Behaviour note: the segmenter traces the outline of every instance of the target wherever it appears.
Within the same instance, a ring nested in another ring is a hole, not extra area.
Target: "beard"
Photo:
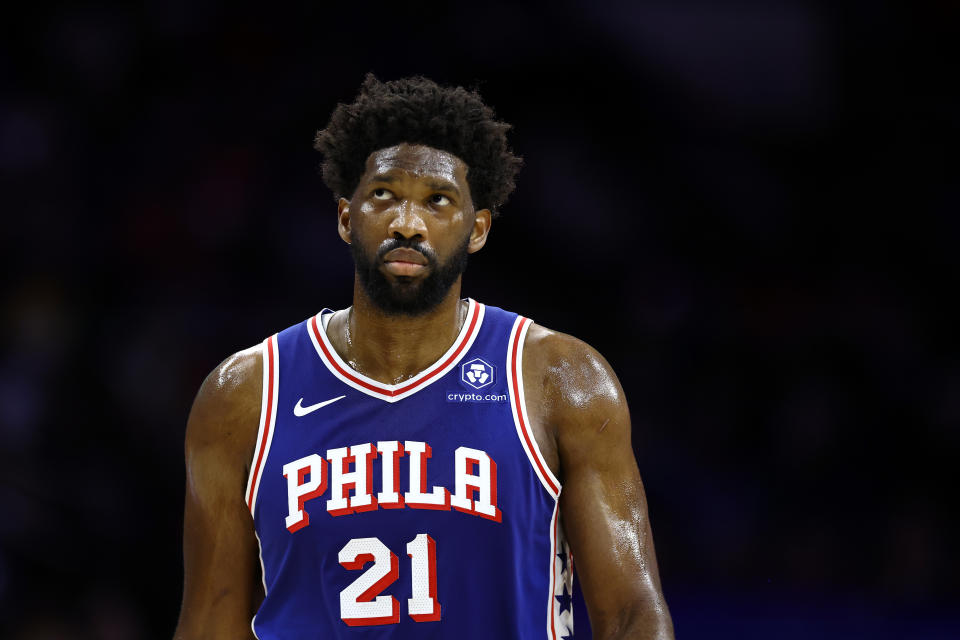
[[[460,245],[445,262],[439,263],[436,254],[432,249],[412,240],[394,238],[384,241],[373,258],[363,250],[360,242],[355,242],[350,245],[356,272],[362,287],[375,306],[387,315],[419,316],[431,311],[441,303],[458,277],[465,271],[468,260],[469,233]],[[383,258],[388,252],[398,248],[408,248],[418,251],[426,258],[429,274],[419,281],[407,276],[399,276],[390,281],[379,269]]]

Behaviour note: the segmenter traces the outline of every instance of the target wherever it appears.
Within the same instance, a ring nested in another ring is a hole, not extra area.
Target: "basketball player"
[[[354,104],[338,106],[316,143],[325,156],[324,179],[338,197],[338,233],[351,248],[356,269],[352,307],[324,311],[227,359],[203,382],[190,415],[186,436],[185,591],[176,638],[198,640],[342,638],[557,639],[573,637],[571,595],[574,560],[596,638],[672,638],[672,623],[661,591],[643,488],[631,447],[628,409],[622,389],[606,361],[588,345],[509,312],[459,296],[467,256],[484,247],[495,213],[512,190],[520,162],[506,146],[506,129],[475,92],[440,87],[423,77],[383,83],[368,75]]]

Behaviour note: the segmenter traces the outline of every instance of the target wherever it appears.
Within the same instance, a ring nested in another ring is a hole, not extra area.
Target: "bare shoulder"
[[[193,404],[187,426],[186,442],[188,451],[213,447],[226,451],[243,452],[252,449],[258,427],[261,402],[263,368],[261,347],[257,345],[238,352],[227,358],[210,373],[201,385]]]
[[[533,395],[539,404],[537,412],[557,427],[574,427],[578,425],[589,425],[594,415],[613,418],[612,413],[627,412],[623,389],[610,365],[596,349],[575,337],[535,324],[529,329],[524,346],[523,373],[528,386],[534,387],[534,394],[528,394],[528,404]]]
[[[543,422],[551,427],[554,460],[562,473],[563,490],[559,497],[563,528],[577,560],[577,573],[583,589],[595,638],[627,637],[673,638],[672,625],[660,586],[643,485],[632,448],[630,418],[622,388],[609,364],[596,350],[577,338],[534,325],[530,328],[524,348],[523,367],[528,408],[533,395]]]
[[[183,601],[175,639],[195,639],[252,638],[249,620],[262,597],[253,523],[246,501],[245,490],[259,423],[263,370],[261,347],[253,347],[230,356],[212,371],[203,382],[193,404],[188,421],[185,448],[186,470],[186,489],[184,505],[184,558],[185,576]]]
[[[622,452],[631,451],[631,428],[628,408],[622,387],[608,362],[591,346],[575,337],[534,324],[528,331],[524,345],[522,364],[526,405],[535,439],[546,462],[557,478],[564,484],[576,477],[577,470],[585,461],[591,464],[623,457]]]

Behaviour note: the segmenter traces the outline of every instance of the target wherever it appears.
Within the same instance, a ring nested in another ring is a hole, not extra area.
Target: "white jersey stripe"
[[[256,502],[262,471],[265,466],[273,436],[276,420],[277,398],[279,382],[279,358],[276,334],[263,341],[262,367],[263,371],[263,383],[261,403],[261,412],[256,443],[245,493],[248,508],[254,516]]]
[[[522,371],[522,362],[523,348],[527,332],[532,323],[530,319],[518,315],[511,332],[508,344],[507,361],[507,373],[511,410],[519,439],[535,472],[543,485],[554,499],[558,498],[561,488],[560,483],[549,468],[540,451],[533,434],[525,407],[525,398]]]
[[[558,515],[555,530],[555,541],[556,551],[554,556],[556,576],[554,583],[554,627],[561,636],[572,635],[574,627],[573,599],[573,560],[565,537],[562,519],[562,515]]]
[[[455,366],[469,351],[479,333],[485,313],[484,305],[468,298],[467,317],[456,339],[446,353],[432,365],[408,380],[394,385],[379,382],[356,371],[346,364],[332,346],[326,333],[321,317],[322,312],[308,321],[308,334],[320,359],[332,374],[347,385],[367,395],[393,403],[405,398],[439,380]]]
[[[261,579],[264,590],[265,597],[268,591],[265,578],[265,568],[263,560],[263,550],[259,534],[255,529],[254,533],[258,544],[258,555],[261,571]],[[251,630],[255,638],[259,640],[259,636],[257,635],[255,627],[256,612],[251,619]]]
[[[559,502],[555,504],[551,521],[550,544],[551,551],[550,562],[550,585],[548,603],[547,638],[551,640],[556,640],[555,596],[556,590],[556,574],[557,534]]]

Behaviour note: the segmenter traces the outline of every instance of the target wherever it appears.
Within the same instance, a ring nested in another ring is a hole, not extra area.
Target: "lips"
[[[428,260],[421,252],[408,248],[397,248],[388,252],[383,256],[384,268],[387,272],[397,277],[409,277],[418,275],[427,268]]]
[[[427,265],[427,258],[421,253],[413,249],[405,248],[397,248],[386,253],[383,258],[383,261],[389,263],[393,262],[404,263],[411,263],[417,265]]]

